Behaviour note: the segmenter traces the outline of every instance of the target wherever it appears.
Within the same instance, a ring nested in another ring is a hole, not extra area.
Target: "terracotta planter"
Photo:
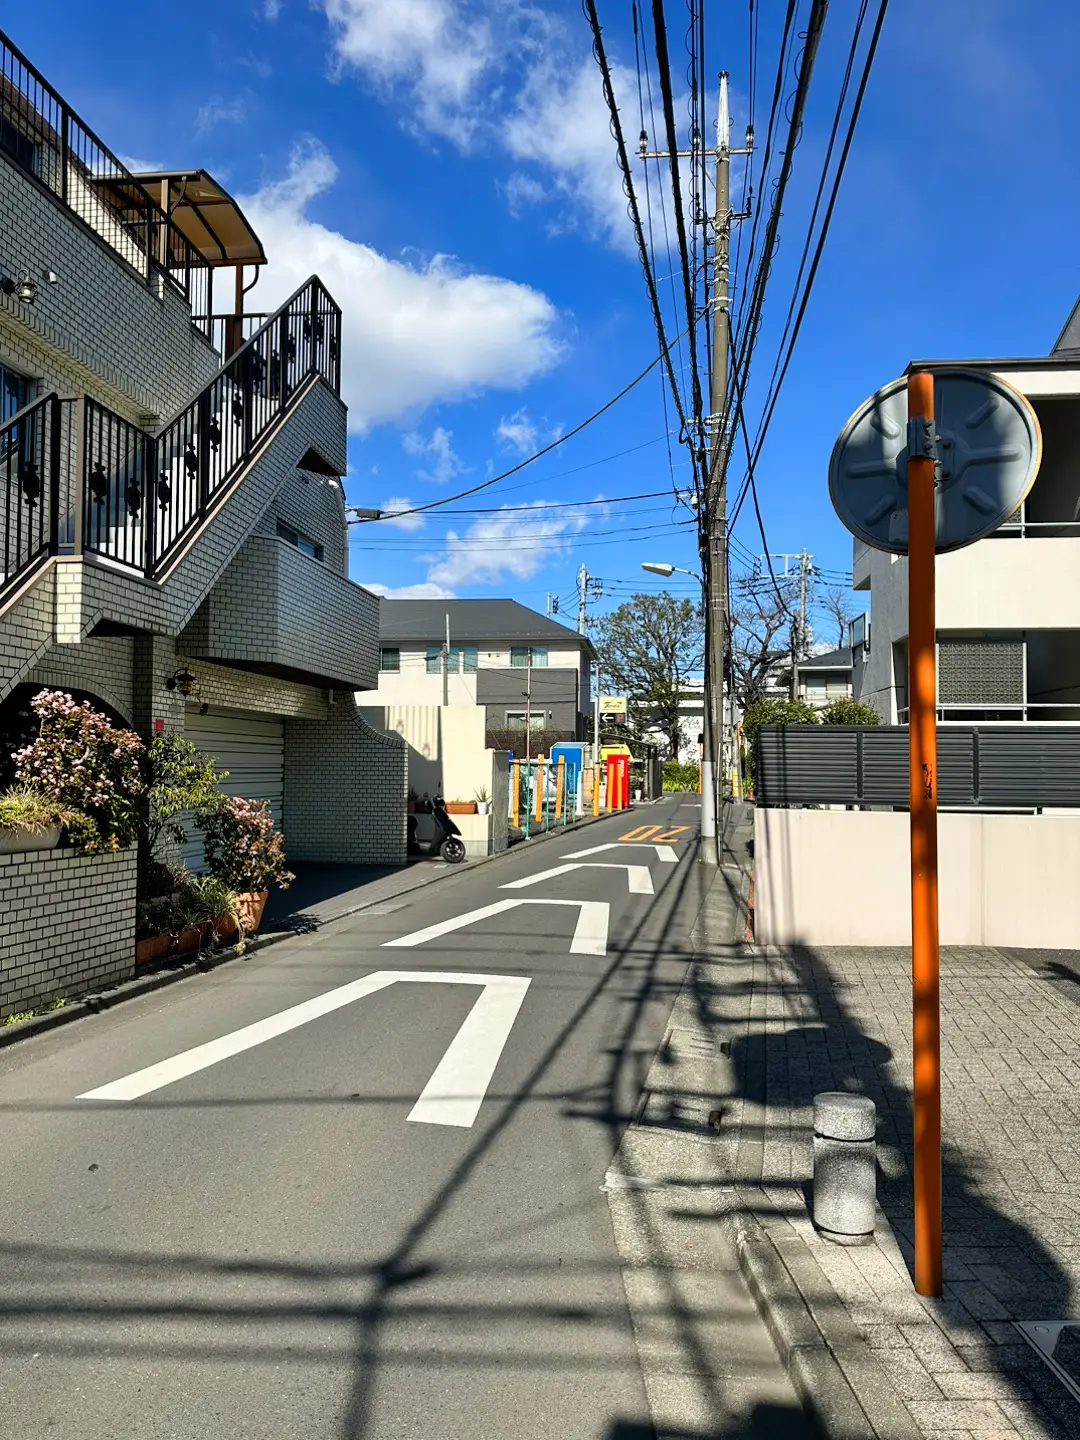
[[[170,950],[173,937],[167,932],[147,937],[136,942],[136,965],[148,964],[165,956]]]
[[[201,944],[204,937],[205,927],[201,924],[193,924],[185,927],[177,934],[175,946],[176,950],[182,953],[198,948]]]
[[[219,916],[211,923],[213,931],[222,939],[229,939],[237,934],[237,922],[231,914],[224,914]]]
[[[268,896],[269,890],[263,890],[259,892],[241,893],[237,895],[237,899],[241,926],[245,934],[253,934],[258,930]]]
[[[477,813],[477,802],[449,801],[445,805],[446,814],[452,814],[469,815]]]

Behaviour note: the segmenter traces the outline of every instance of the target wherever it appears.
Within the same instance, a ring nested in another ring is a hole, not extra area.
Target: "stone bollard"
[[[840,1244],[854,1245],[870,1242],[874,1231],[876,1208],[876,1106],[868,1096],[843,1092],[825,1092],[814,1097],[813,1180],[813,1218],[815,1226],[825,1238]]]

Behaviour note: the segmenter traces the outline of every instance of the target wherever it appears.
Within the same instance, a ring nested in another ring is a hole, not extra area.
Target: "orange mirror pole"
[[[908,377],[909,448],[908,452],[909,732],[913,1015],[915,1289],[923,1296],[940,1296],[942,1288],[942,1220],[940,1019],[936,730],[935,571],[936,513],[933,431],[934,387],[932,374],[919,372]]]

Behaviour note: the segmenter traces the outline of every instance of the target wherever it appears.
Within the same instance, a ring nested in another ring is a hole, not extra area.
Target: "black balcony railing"
[[[0,429],[0,596],[12,578],[31,572],[57,550],[58,530],[61,423],[61,405],[56,393],[50,393],[17,412]]]
[[[0,31],[0,152],[39,182],[152,285],[159,275],[188,301],[194,314],[211,310],[210,266],[120,161],[41,76],[4,33]]]
[[[93,554],[116,566],[152,578],[160,575],[237,479],[276,422],[290,410],[303,387],[316,376],[340,393],[341,310],[314,276],[264,322],[190,404],[154,436],[92,399],[60,400],[54,393],[23,409],[0,429],[0,559],[4,560],[0,597],[51,554]]]

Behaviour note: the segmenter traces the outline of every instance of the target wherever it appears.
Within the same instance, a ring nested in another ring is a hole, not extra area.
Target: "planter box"
[[[477,812],[477,802],[457,801],[448,801],[445,805],[446,813],[450,815],[475,815]]]
[[[35,833],[24,830],[0,828],[0,854],[22,853],[52,850],[58,847],[61,834],[60,826],[52,826],[40,832]]]

